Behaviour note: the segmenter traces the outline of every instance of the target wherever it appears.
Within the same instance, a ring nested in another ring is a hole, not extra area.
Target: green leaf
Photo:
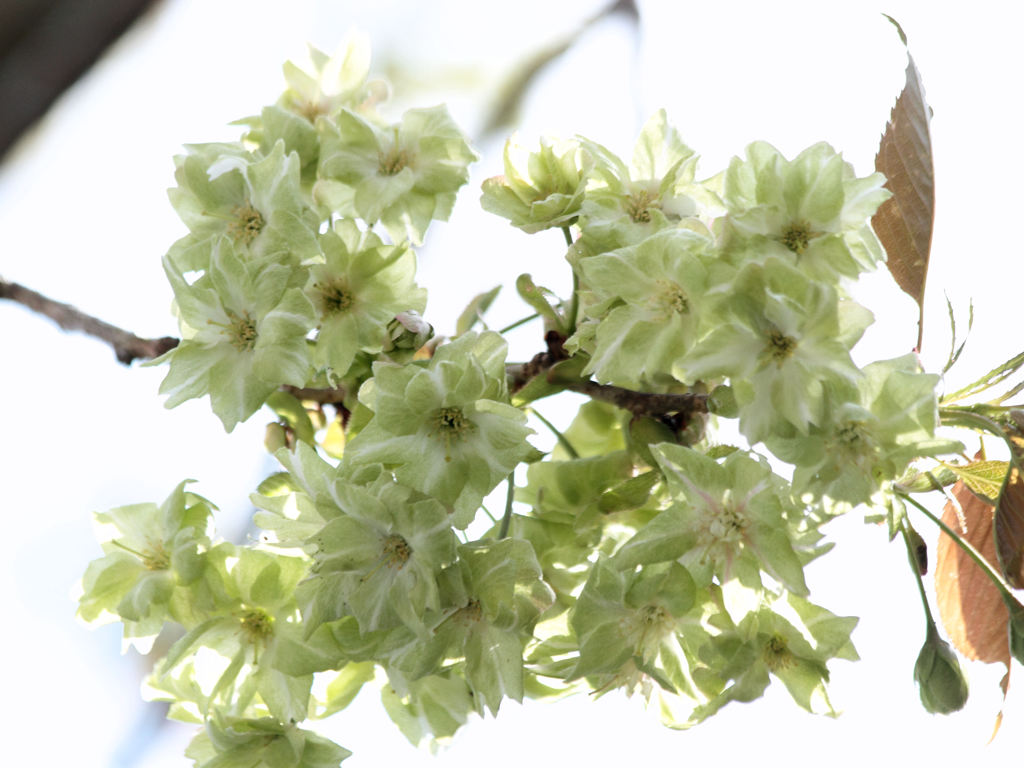
[[[693,549],[697,538],[676,509],[671,508],[660,513],[617,550],[610,562],[620,570],[630,570],[642,565],[676,560]]]
[[[321,708],[317,710],[316,717],[325,718],[346,708],[356,697],[364,685],[374,679],[376,666],[375,662],[365,661],[363,662],[349,662],[331,679],[326,688],[325,697]]]
[[[661,478],[660,473],[655,470],[650,470],[639,475],[630,478],[607,491],[601,494],[599,501],[599,509],[605,513],[613,513],[638,508],[644,505],[650,497],[653,489]]]
[[[944,467],[950,470],[976,494],[989,503],[993,505],[998,498],[1009,468],[1009,462],[993,460],[982,460],[963,464],[941,463]]]
[[[523,273],[516,279],[516,289],[521,298],[547,321],[545,325],[549,328],[556,331],[565,336],[567,332],[566,324],[560,314],[561,300],[549,289],[535,285],[530,275]]]
[[[990,389],[1007,379],[1024,365],[1024,351],[1015,355],[1000,365],[991,370],[971,383],[949,394],[943,396],[942,401],[943,405],[957,402]]]
[[[459,316],[456,322],[456,329],[455,336],[458,337],[470,330],[478,323],[484,323],[483,316],[489,308],[503,287],[499,285],[490,290],[475,296]]]
[[[296,397],[285,391],[279,389],[267,398],[266,404],[283,421],[293,430],[297,438],[307,444],[313,445],[315,431],[306,409]]]

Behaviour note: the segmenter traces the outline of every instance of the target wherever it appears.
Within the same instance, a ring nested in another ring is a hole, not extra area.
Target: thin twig
[[[632,413],[636,416],[659,416],[674,413],[707,413],[707,395],[691,392],[674,394],[668,393],[645,393],[610,385],[604,385],[589,380],[565,385],[567,389],[586,395],[592,399],[607,402]]]
[[[347,391],[343,387],[318,389],[316,388],[302,388],[289,385],[282,385],[281,389],[289,393],[300,400],[315,402],[321,405],[339,405],[343,403],[347,395]]]
[[[112,347],[119,362],[129,366],[135,359],[153,359],[176,347],[180,340],[173,337],[143,338],[87,314],[68,304],[58,302],[19,284],[0,279],[0,298],[9,299],[51,319],[64,330],[79,331],[105,342]]]
[[[137,359],[153,359],[176,347],[180,340],[173,337],[146,339],[87,314],[70,305],[53,300],[19,284],[0,279],[0,299],[9,299],[51,319],[64,330],[80,331],[103,341],[112,347],[118,360],[127,366]],[[660,416],[677,414],[707,413],[707,395],[692,393],[670,394],[645,393],[589,381],[565,383],[565,388],[620,407],[636,415]],[[527,364],[508,364],[506,368],[512,391],[516,391],[537,375],[541,375],[557,363],[570,358],[563,346],[565,336],[551,330],[546,337],[547,352],[539,353]],[[299,399],[340,406],[346,395],[345,389],[301,388],[287,386],[283,387]]]

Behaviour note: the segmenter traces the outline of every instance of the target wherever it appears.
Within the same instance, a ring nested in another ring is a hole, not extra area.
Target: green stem
[[[1001,593],[1004,599],[1013,599],[1010,587],[999,572],[995,570],[987,560],[975,547],[965,540],[938,517],[921,504],[907,494],[899,493],[898,496],[914,506],[931,520],[963,550],[987,576]]]
[[[557,429],[557,428],[535,409],[531,408],[531,412],[554,434],[558,442],[569,455],[571,459],[576,459],[580,458],[578,453],[562,432]]]
[[[579,277],[575,269],[573,269],[573,282],[569,313],[567,319],[568,335],[570,336],[574,334],[576,330],[576,325],[579,306]],[[563,226],[562,230],[567,246],[571,248],[573,244],[573,237],[569,226]]]
[[[1018,460],[1016,448],[1000,425],[992,419],[973,410],[971,406],[948,406],[939,408],[940,421],[945,426],[959,426],[988,432],[1002,439],[1008,447],[1011,461],[1022,473],[1024,469]]]
[[[512,515],[512,511],[514,494],[514,471],[508,475],[508,485],[505,510],[499,530],[498,537],[499,541],[507,537]]]
[[[982,392],[997,385],[1015,373],[1024,363],[1024,353],[1023,351],[988,373],[981,379],[943,397],[941,403],[951,403],[963,398]]]
[[[492,524],[497,524],[498,521],[485,505],[481,504],[481,508],[490,520],[491,520]]]
[[[932,627],[934,623],[920,571],[916,565],[917,560],[915,551],[911,542],[906,520],[901,520],[900,529],[906,546],[910,564],[919,589],[919,593],[924,610],[928,627]]]
[[[513,323],[497,331],[500,334],[504,334],[541,316],[539,313],[534,313]]]

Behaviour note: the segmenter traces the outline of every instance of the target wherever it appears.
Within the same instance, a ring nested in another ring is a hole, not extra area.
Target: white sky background
[[[524,144],[541,134],[585,134],[627,157],[644,118],[663,106],[702,159],[702,176],[716,173],[751,140],[769,140],[790,157],[819,139],[831,142],[863,174],[870,172],[877,141],[903,80],[904,52],[883,10],[902,22],[935,114],[932,124],[938,198],[924,347],[927,369],[940,370],[949,346],[943,289],[964,318],[972,296],[977,317],[971,343],[949,381],[957,387],[1020,350],[1020,222],[1019,82],[1024,70],[1018,37],[1024,12],[1012,2],[696,3],[647,1],[640,48],[620,20],[595,27],[535,85],[518,131]],[[290,2],[169,0],[66,96],[30,140],[0,168],[0,274],[144,335],[176,334],[159,257],[184,230],[165,197],[180,144],[236,138],[239,130],[226,124],[274,101],[283,87],[282,62],[303,57],[306,41],[331,51],[351,25],[368,30],[375,45],[375,72],[396,65],[396,110],[446,100],[470,135],[480,123],[479,107],[513,65],[604,4],[597,2]],[[226,436],[204,399],[167,412],[155,393],[164,370],[122,368],[107,347],[0,302],[0,466],[8,548],[3,559],[5,668],[1,715],[9,731],[8,748],[21,744],[45,765],[133,766],[121,749],[152,743],[137,765],[178,767],[192,728],[161,727],[137,694],[144,661],[119,654],[119,626],[89,632],[74,622],[69,590],[99,550],[92,537],[90,512],[128,503],[162,500],[181,478],[197,478],[196,490],[221,506],[223,535],[237,538],[245,530],[249,493],[273,465],[262,450],[263,413]],[[837,721],[803,714],[778,683],[760,703],[731,705],[709,722],[685,734],[665,729],[635,701],[575,699],[548,705],[503,704],[498,721],[473,722],[436,761],[408,746],[367,689],[351,709],[326,722],[324,731],[356,753],[345,766],[552,763],[619,764],[642,760],[751,762],[775,755],[792,765],[845,764],[876,758],[1018,760],[1024,746],[1024,682],[1015,668],[1003,729],[993,745],[984,748],[999,702],[1000,667],[971,666],[972,696],[966,712],[946,718],[929,716],[920,707],[911,669],[924,636],[924,620],[901,544],[851,518],[832,527],[840,545],[809,573],[813,599],[839,614],[862,617],[854,639],[864,661],[834,665],[833,700],[846,713]],[[421,256],[420,282],[432,293],[427,316],[443,334],[471,296],[500,282],[507,286],[490,318],[495,328],[530,313],[514,296],[513,281],[523,271],[557,291],[570,287],[560,232],[526,236],[478,209],[479,181],[501,171],[500,141],[478,147],[484,155],[449,225],[434,225]],[[863,361],[907,352],[916,338],[914,304],[892,287],[883,271],[863,299],[879,320],[864,344]],[[541,348],[529,330],[513,339],[512,358],[523,359]],[[569,418],[549,405],[541,411],[562,425]],[[933,528],[918,526],[933,544]]]

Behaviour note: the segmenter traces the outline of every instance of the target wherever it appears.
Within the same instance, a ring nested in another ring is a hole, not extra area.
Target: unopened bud
[[[264,444],[268,452],[272,454],[288,444],[288,438],[286,430],[284,426],[276,422],[268,423],[265,432]]]
[[[734,393],[732,389],[725,385],[721,385],[714,388],[708,397],[707,406],[710,413],[726,418],[736,418],[738,415],[738,408]]]
[[[406,350],[414,352],[424,345],[434,334],[433,327],[416,312],[411,309],[397,314],[393,320],[389,323],[387,328],[391,346],[390,350]]]
[[[963,708],[968,698],[968,685],[956,655],[950,645],[939,637],[934,625],[930,625],[925,643],[920,652],[914,668],[914,677],[919,687],[920,698],[924,707],[929,713],[948,714]]]

